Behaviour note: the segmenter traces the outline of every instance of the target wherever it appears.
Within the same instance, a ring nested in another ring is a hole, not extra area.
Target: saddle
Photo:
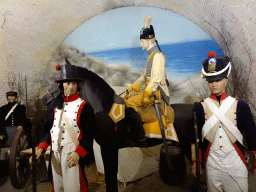
[[[155,107],[154,105],[149,105],[146,107],[137,107],[139,113],[143,122],[148,123],[154,122],[158,120]],[[161,116],[165,118],[165,121],[168,125],[170,123],[174,123],[174,112],[173,108],[169,105],[165,103],[163,99],[161,99],[159,105],[161,112]]]

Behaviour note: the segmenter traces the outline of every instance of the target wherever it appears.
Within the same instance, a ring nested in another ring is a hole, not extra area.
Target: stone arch
[[[229,55],[235,63],[240,64],[245,68],[244,72],[250,75],[250,86],[255,80],[255,75],[248,72],[256,70],[249,65],[254,63],[254,55],[252,49],[252,43],[249,41],[253,39],[250,33],[250,25],[246,24],[249,17],[247,9],[236,0],[233,5],[227,4],[229,0],[216,0],[212,1],[204,0],[170,0],[164,1],[142,0],[107,0],[95,1],[91,0],[83,1],[60,1],[62,0],[40,2],[32,0],[26,1],[10,0],[1,2],[0,23],[1,27],[0,32],[1,41],[0,41],[2,53],[0,56],[1,77],[2,77],[0,84],[3,90],[0,94],[2,104],[5,100],[4,91],[9,88],[6,84],[8,71],[16,72],[21,71],[28,74],[39,74],[47,69],[50,60],[54,51],[68,35],[83,23],[97,15],[112,9],[131,6],[150,6],[168,10],[183,16],[189,19],[204,30],[207,33],[219,44],[225,54]],[[238,17],[242,15],[244,11],[248,17],[242,20]],[[255,87],[252,93],[256,94]],[[239,8],[242,12],[238,14]]]

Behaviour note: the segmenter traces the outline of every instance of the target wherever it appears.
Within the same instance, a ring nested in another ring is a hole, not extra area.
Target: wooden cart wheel
[[[10,153],[10,164],[9,162],[10,176],[11,182],[13,187],[18,189],[23,188],[24,188],[27,182],[29,177],[29,173],[31,169],[28,158],[20,153],[23,150],[30,148],[30,140],[28,132],[25,130],[18,130],[16,134],[12,143]]]

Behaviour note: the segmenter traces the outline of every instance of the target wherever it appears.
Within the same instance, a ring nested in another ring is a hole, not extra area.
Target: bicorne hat
[[[13,91],[8,91],[10,92],[6,92],[6,96],[16,96],[16,98],[18,93]]]
[[[140,35],[140,39],[151,39],[155,37],[154,29],[152,25],[150,25],[152,19],[153,18],[149,15],[145,17],[144,20],[144,26],[141,30]]]
[[[83,79],[79,77],[78,68],[71,64],[67,59],[68,58],[65,58],[66,64],[67,65],[61,65],[63,66],[57,65],[56,66],[56,70],[59,71],[60,71],[60,79],[56,80],[55,82],[59,83],[63,83],[68,81],[72,81],[79,82],[83,81]]]
[[[230,58],[226,56],[216,56],[215,52],[209,52],[208,55],[208,59],[204,60],[203,62],[202,73],[202,77],[207,79],[205,80],[208,81],[215,81],[220,80],[224,78],[228,78],[229,75],[231,71],[231,67]]]

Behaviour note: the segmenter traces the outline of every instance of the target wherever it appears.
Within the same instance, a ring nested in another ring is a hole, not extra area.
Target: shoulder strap
[[[63,120],[66,126],[66,128],[68,132],[76,147],[79,145],[79,142],[77,137],[76,134],[75,134],[73,129],[72,129],[70,124],[66,116],[65,117],[65,113],[64,113],[62,108],[61,114],[61,118],[63,118]]]
[[[5,122],[7,120],[10,115],[14,110],[17,106],[18,104],[17,102],[11,109],[8,113],[5,118]]]
[[[222,104],[219,109],[210,98],[208,98],[204,100],[208,107],[212,112],[226,127],[238,141],[242,144],[244,143],[242,141],[243,137],[241,133],[238,129],[231,121],[228,117],[225,116],[226,111],[230,108],[233,103],[234,101],[235,103],[235,98],[229,97],[222,103]]]

